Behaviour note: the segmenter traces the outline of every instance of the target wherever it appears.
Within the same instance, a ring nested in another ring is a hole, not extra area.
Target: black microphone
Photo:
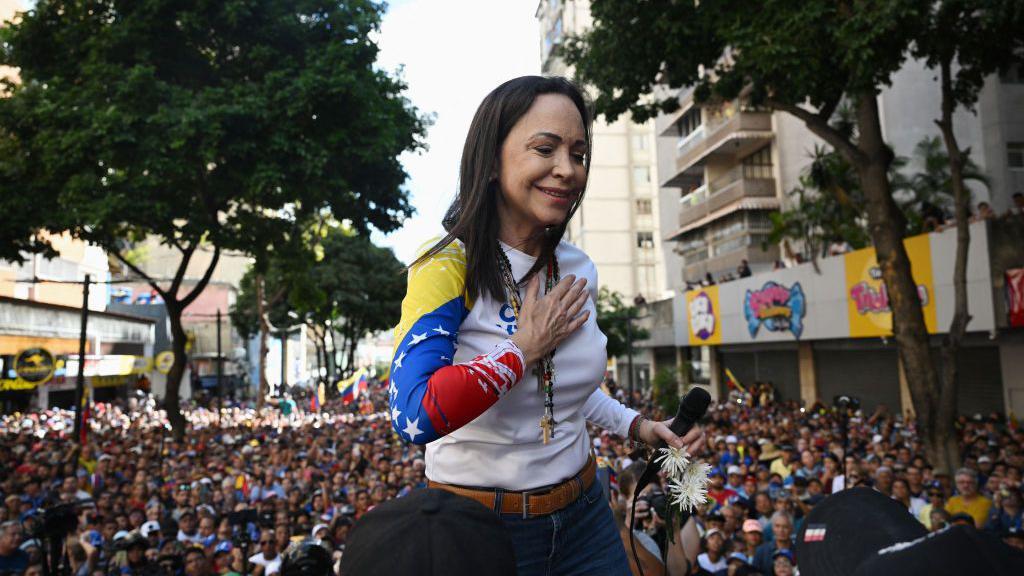
[[[684,436],[705,414],[711,402],[710,394],[702,388],[696,387],[691,390],[680,400],[675,418],[669,427],[672,432],[678,436]],[[644,472],[637,482],[634,493],[637,494],[650,483],[660,470],[660,465],[655,462],[657,455],[657,449],[667,446],[664,440],[659,440],[654,447],[655,449],[648,461]]]

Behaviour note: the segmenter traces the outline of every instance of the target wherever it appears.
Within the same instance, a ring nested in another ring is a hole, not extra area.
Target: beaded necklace
[[[544,444],[548,444],[553,435],[555,422],[553,414],[553,389],[555,378],[553,358],[556,351],[552,350],[539,361],[535,371],[538,383],[538,392],[544,393],[544,414],[540,421]],[[503,286],[508,304],[512,307],[513,314],[518,324],[521,306],[521,301],[517,284],[512,273],[511,264],[506,254],[499,243],[497,251]],[[549,293],[559,281],[560,275],[556,256],[552,254],[547,266],[544,294]]]

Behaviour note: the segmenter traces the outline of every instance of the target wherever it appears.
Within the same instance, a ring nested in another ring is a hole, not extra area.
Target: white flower
[[[659,449],[660,455],[654,460],[665,473],[668,478],[681,478],[685,469],[690,463],[689,456],[684,448],[667,447]]]
[[[680,510],[692,512],[698,506],[706,502],[707,498],[707,488],[709,481],[710,465],[702,462],[690,462],[680,476],[670,476],[669,483],[669,491],[671,498],[671,504],[679,506]]]

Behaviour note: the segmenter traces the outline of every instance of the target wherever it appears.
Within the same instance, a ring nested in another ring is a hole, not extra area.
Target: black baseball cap
[[[499,576],[516,576],[516,565],[511,538],[496,513],[473,500],[438,489],[421,489],[401,498],[384,502],[368,512],[357,521],[347,540],[340,571],[347,576],[409,575],[424,576],[438,575],[453,576],[485,574]]]
[[[902,543],[878,551],[864,560],[853,574],[857,576],[950,576],[966,574],[1024,574],[1024,553],[1001,542],[998,537],[978,530],[972,526],[954,526],[907,543]]]
[[[841,491],[825,499],[810,511],[797,538],[796,552],[802,576],[850,576],[865,559],[879,550],[901,542],[911,541],[926,535],[928,530],[910,514],[907,508],[896,501],[870,488],[859,487]]]

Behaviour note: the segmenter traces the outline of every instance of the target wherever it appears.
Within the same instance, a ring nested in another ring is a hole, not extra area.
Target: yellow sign
[[[850,337],[871,337],[888,336],[892,334],[892,317],[887,290],[881,276],[874,248],[866,248],[845,255],[846,291],[850,332]],[[925,234],[905,239],[904,243],[911,265],[913,278],[917,288],[928,333],[936,333],[937,327],[935,298],[929,235]]]
[[[30,348],[19,353],[15,359],[14,369],[18,379],[29,382],[35,385],[44,384],[52,378],[56,369],[56,362],[54,356],[48,351],[42,348]]]
[[[162,374],[168,374],[172,366],[174,359],[174,351],[165,351],[160,353],[155,357],[154,364],[157,371]]]
[[[17,391],[32,390],[36,388],[37,384],[33,382],[26,381],[20,378],[14,379],[0,379],[0,391]]]
[[[686,292],[686,313],[690,345],[713,345],[720,344],[722,335],[721,324],[721,309],[719,305],[719,287],[717,285],[693,290]]]

